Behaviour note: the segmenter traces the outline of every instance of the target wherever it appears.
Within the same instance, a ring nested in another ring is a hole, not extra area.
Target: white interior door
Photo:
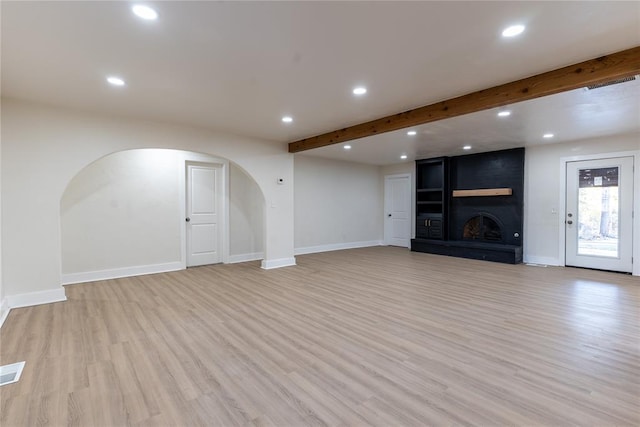
[[[633,218],[633,157],[620,157],[608,159],[568,162],[566,173],[566,216],[565,220],[566,234],[566,265],[624,272],[632,272]]]
[[[408,247],[410,246],[411,227],[411,194],[410,175],[390,175],[385,177],[384,195],[385,201],[384,238],[385,245]]]
[[[222,245],[222,223],[223,193],[222,165],[187,164],[186,221],[187,221],[186,232],[187,267],[218,263],[222,261],[221,251]]]

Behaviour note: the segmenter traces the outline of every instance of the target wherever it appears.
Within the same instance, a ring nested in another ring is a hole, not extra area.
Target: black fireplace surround
[[[446,229],[442,239],[424,238],[419,229],[423,221],[418,213],[417,222],[416,239],[412,239],[412,250],[431,253],[515,264],[522,262],[524,166],[524,148],[445,158],[447,169],[446,185],[443,202],[448,207],[444,210],[443,225]],[[453,197],[452,192],[458,190],[496,189],[503,188],[511,189],[511,195]]]

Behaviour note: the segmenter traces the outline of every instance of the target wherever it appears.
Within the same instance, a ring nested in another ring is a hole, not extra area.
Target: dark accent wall
[[[463,240],[463,227],[467,220],[474,216],[481,214],[488,214],[497,219],[502,230],[503,244],[521,246],[522,242],[524,186],[524,148],[505,150],[454,157],[450,158],[450,191],[457,190],[492,188],[511,188],[514,193],[510,196],[471,197],[451,197],[450,202],[449,229],[449,240]]]

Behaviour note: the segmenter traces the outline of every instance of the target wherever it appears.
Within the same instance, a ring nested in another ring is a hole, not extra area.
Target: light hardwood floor
[[[0,426],[71,425],[91,426],[140,425],[303,426],[398,425],[640,425],[640,279],[625,275],[568,268],[549,268],[500,264],[414,253],[398,248],[381,247],[299,256],[297,266],[264,272],[256,263],[201,267],[179,272],[66,286],[68,302],[12,310],[0,333],[1,364],[27,360],[21,382],[0,388]]]

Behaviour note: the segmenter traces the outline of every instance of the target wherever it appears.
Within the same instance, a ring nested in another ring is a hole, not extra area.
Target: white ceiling
[[[640,45],[640,2],[156,2],[147,2],[159,12],[159,20],[145,23],[130,13],[131,2],[2,2],[2,96],[111,114],[195,125],[279,142],[292,141],[479,90],[606,54]],[[555,141],[638,127],[637,102],[625,91],[594,102],[591,95],[580,91],[515,105],[509,122],[495,124],[495,112],[489,111],[423,126],[415,141],[401,146],[411,157],[455,153],[461,143],[470,142],[482,150],[535,143],[542,127],[554,127]],[[365,151],[355,141],[350,159],[375,164],[396,163],[399,133],[374,137]],[[514,22],[527,25],[526,32],[515,39],[502,39],[501,30]],[[116,73],[128,82],[124,89],[107,86],[105,77]],[[344,158],[340,146],[317,149],[317,155]],[[364,97],[354,97],[350,90],[361,83],[370,90]],[[623,109],[627,118],[617,127],[610,123],[620,117],[609,108]],[[279,120],[287,113],[295,120],[287,126]],[[601,117],[600,125],[590,127],[594,117]],[[627,98],[624,108],[618,101],[620,97]],[[559,107],[565,117],[553,112]]]

